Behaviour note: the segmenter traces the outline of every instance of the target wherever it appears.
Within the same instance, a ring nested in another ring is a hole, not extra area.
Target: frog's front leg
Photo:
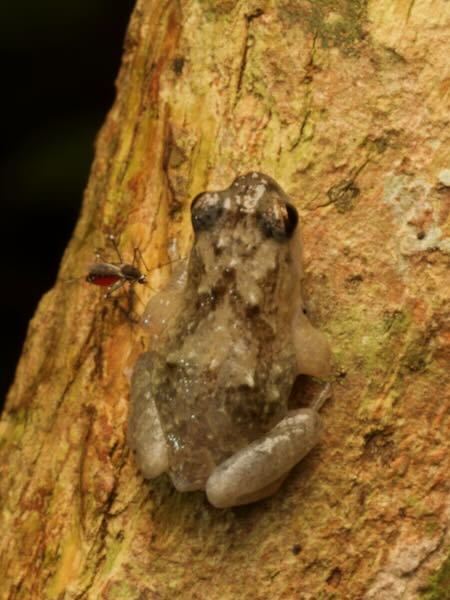
[[[297,363],[297,373],[307,375],[318,377],[326,377],[330,374],[331,360],[331,350],[326,336],[312,325],[303,310],[300,308],[293,322],[293,339]]]
[[[158,343],[161,336],[171,325],[173,321],[178,315],[184,296],[184,290],[187,278],[187,271],[188,261],[183,258],[174,270],[168,283],[163,290],[154,295],[147,304],[142,320],[143,324],[147,329],[153,344]]]
[[[306,408],[290,411],[268,434],[245,447],[217,466],[208,479],[206,486],[206,492],[209,500],[214,506],[221,508],[250,503],[269,496],[275,492],[293,467],[314,447],[318,440],[320,429],[318,410],[325,399],[326,394],[322,394],[320,400],[314,404],[314,408]]]
[[[128,444],[135,454],[136,461],[141,472],[145,478],[151,479],[163,473],[168,469],[168,451],[157,409],[151,394],[151,375],[155,353],[148,352],[141,355],[133,372],[130,408],[128,426]]]

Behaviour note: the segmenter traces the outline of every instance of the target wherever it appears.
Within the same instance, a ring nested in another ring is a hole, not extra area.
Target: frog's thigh
[[[308,375],[319,377],[325,377],[329,375],[331,362],[331,350],[326,336],[320,331],[311,325],[308,318],[304,315],[300,313],[294,322],[293,333],[293,339],[297,362],[298,373]]]
[[[232,456],[217,467],[212,473],[207,482],[206,491],[209,501],[216,507],[223,508],[252,502],[269,496],[276,491],[292,467],[302,459],[314,446],[318,440],[320,426],[318,413],[314,410],[307,408],[288,412],[287,416],[265,436],[255,441]]]
[[[166,471],[168,467],[168,453],[165,439],[156,406],[150,392],[150,382],[154,353],[145,353],[139,359],[133,373],[128,425],[128,445],[134,452],[137,464],[144,477],[151,479]]]

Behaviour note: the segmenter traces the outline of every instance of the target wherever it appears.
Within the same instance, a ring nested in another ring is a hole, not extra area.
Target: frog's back
[[[179,316],[161,346],[153,375],[152,391],[168,445],[172,479],[186,483],[186,489],[201,488],[214,466],[272,428],[286,413],[288,399],[295,375],[295,362],[291,328],[294,314],[299,307],[298,289],[299,269],[294,238],[298,217],[295,208],[288,202],[285,194],[273,180],[256,172],[237,178],[226,191],[201,193],[192,203],[192,217],[195,239],[188,267],[187,280]]]
[[[155,390],[154,397],[168,445],[172,477],[180,482],[188,482],[189,489],[201,488],[215,466],[271,429],[286,413],[288,399],[295,375],[293,347],[289,340],[275,335],[275,331],[258,316],[243,321],[234,314],[234,324],[227,328],[223,322],[224,314],[231,309],[226,306],[217,306],[214,318],[197,324],[195,335],[186,335],[184,339],[175,336],[163,357],[159,355],[154,373]]]

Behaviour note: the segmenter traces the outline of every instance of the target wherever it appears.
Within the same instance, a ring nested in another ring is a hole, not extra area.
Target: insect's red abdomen
[[[115,275],[91,275],[87,278],[89,282],[99,286],[108,287],[119,281],[120,277]]]

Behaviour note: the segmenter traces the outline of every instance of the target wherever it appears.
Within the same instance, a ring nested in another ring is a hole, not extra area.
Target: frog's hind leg
[[[276,492],[291,469],[314,447],[318,440],[320,428],[319,417],[315,410],[307,408],[292,411],[265,436],[255,441],[248,446],[240,450],[217,467],[212,473],[207,482],[206,491],[209,501],[218,508],[222,508],[245,504],[267,497]]]
[[[128,424],[128,445],[133,451],[139,468],[145,478],[151,479],[156,477],[168,469],[168,452],[164,435],[159,418],[157,409],[151,394],[151,375],[155,353],[144,353],[139,359],[133,373],[131,392],[131,399]]]

